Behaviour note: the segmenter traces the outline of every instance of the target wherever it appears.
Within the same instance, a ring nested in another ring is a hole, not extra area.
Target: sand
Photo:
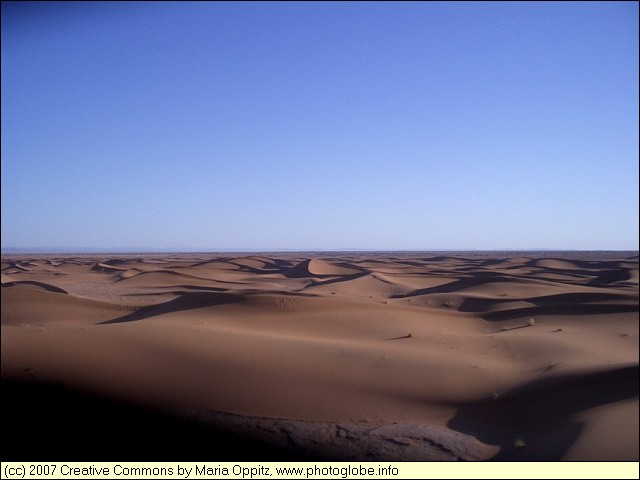
[[[5,255],[2,259],[2,363],[3,405],[3,460],[295,459],[366,460],[638,460],[638,256],[635,252],[410,253],[351,253],[75,255]]]

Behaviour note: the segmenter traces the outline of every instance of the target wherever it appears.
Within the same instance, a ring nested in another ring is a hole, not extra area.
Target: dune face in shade
[[[3,431],[16,441],[2,448],[4,459],[162,459],[179,451],[181,458],[232,460],[270,459],[405,460],[638,460],[638,257],[636,253],[577,252],[553,253],[336,253],[328,254],[281,254],[251,255],[190,254],[84,255],[5,255],[2,260],[2,341]],[[82,433],[66,442],[57,441],[63,427]],[[127,431],[121,443],[103,440]],[[24,433],[42,424],[37,439]]]

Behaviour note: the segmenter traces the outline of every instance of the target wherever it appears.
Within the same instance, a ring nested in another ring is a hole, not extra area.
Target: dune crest
[[[283,272],[286,277],[295,278],[320,277],[350,275],[361,273],[362,271],[357,268],[351,268],[333,264],[323,260],[317,259],[306,259],[289,268]]]

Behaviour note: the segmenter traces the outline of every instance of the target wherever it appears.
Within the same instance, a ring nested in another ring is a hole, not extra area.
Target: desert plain
[[[316,252],[255,254],[201,253],[152,254],[2,255],[2,344],[1,348],[3,460],[293,460],[406,461],[491,460],[531,461],[582,460],[638,461],[638,252]]]

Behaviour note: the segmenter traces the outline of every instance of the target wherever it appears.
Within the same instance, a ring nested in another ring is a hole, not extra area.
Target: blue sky
[[[637,2],[567,3],[370,3],[66,2],[19,4],[2,2],[2,247],[45,247],[274,250],[289,249],[638,249],[638,116],[638,6]]]

